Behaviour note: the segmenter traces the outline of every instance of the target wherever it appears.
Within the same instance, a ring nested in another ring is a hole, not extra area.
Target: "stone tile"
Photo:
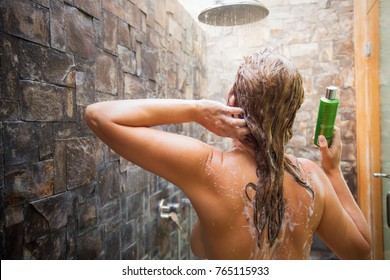
[[[116,217],[121,210],[120,208],[120,204],[118,198],[111,203],[103,207],[100,212],[100,219],[102,223],[105,223]]]
[[[16,121],[20,119],[20,106],[18,101],[14,100],[0,100],[0,121]]]
[[[75,77],[76,83],[76,104],[79,105],[87,105],[91,104],[95,102],[95,77],[91,74],[84,72],[77,72]]]
[[[6,228],[8,228],[12,226],[20,223],[24,221],[24,211],[23,206],[19,205],[14,205],[16,206],[12,206],[5,208],[3,213],[4,217],[4,224]]]
[[[141,9],[143,13],[147,14],[153,12],[154,10],[155,2],[157,2],[158,1],[148,0],[130,0]]]
[[[117,17],[121,19],[125,19],[125,3],[129,1],[117,0],[104,0],[102,3],[103,8],[105,9]]]
[[[156,1],[155,6],[156,4],[155,10],[155,14],[154,12],[155,17],[155,21],[164,29],[166,29],[167,21],[167,13],[166,4],[166,0],[162,0],[160,1]]]
[[[121,230],[121,238],[122,246],[125,248],[129,246],[134,243],[135,240],[136,228],[134,225],[134,219],[133,221],[127,222],[122,225]]]
[[[127,206],[128,220],[131,220],[135,218],[140,215],[144,210],[144,193],[142,192],[140,192],[128,197],[127,202]]]
[[[74,64],[73,56],[51,49],[27,42],[23,42],[21,45],[20,58],[20,67],[21,69],[20,74],[22,79],[27,80],[41,81],[62,86],[75,87],[75,80],[76,68]]]
[[[129,1],[125,1],[125,7],[124,11],[125,11],[124,19],[126,23],[127,23],[136,29],[140,30],[141,28],[141,11],[136,5]]]
[[[130,98],[141,98],[146,96],[146,88],[142,80],[137,78],[136,76],[129,74],[125,74],[124,77],[124,90],[126,97]]]
[[[117,38],[118,22],[117,17],[113,16],[111,13],[105,12],[103,14],[103,19],[104,23],[103,28],[103,45],[104,49],[113,54],[117,54]]]
[[[99,52],[96,61],[96,90],[114,95],[116,95],[117,91],[117,70],[116,65],[117,61],[116,57],[104,52]]]
[[[80,56],[86,58],[94,58],[96,50],[95,49],[95,34],[93,22],[92,18],[87,16],[74,7],[65,5],[65,29],[66,39],[67,45],[66,50],[72,53]]]
[[[146,44],[152,48],[154,48],[159,49],[162,45],[162,39],[160,34],[156,31],[154,29],[148,28],[147,35],[147,37]]]
[[[54,168],[56,176],[55,175],[54,184],[54,192],[56,193],[65,192],[67,189],[66,181],[67,183],[66,174],[67,176],[66,169],[66,141],[55,141],[54,148]]]
[[[147,188],[150,183],[151,178],[151,174],[148,172],[136,166],[132,166],[124,173],[123,178],[124,176],[123,189],[124,195],[129,196],[141,191]]]
[[[91,139],[87,138],[81,138],[67,141],[66,146],[66,160],[67,164],[66,167],[67,188],[72,189],[86,185],[90,183],[95,180],[96,172],[96,167],[94,162],[94,158],[95,148]]]
[[[100,166],[97,171],[98,189],[100,201],[100,204],[103,206],[111,202],[111,200],[117,197],[119,193],[119,167],[116,162],[109,162],[111,163],[106,163]]]
[[[125,260],[137,260],[139,259],[138,254],[138,247],[136,242],[129,247],[123,250],[122,255],[122,259]]]
[[[4,238],[6,242],[1,247],[5,249],[1,253],[2,259],[15,260],[19,260],[23,258],[23,254],[24,236],[25,229],[23,223],[18,223],[7,228],[6,226],[4,229]]]
[[[16,36],[44,45],[49,46],[49,10],[31,1],[22,1],[4,0],[2,16],[3,27],[5,31]]]
[[[37,201],[35,201],[30,204],[39,215],[44,218],[50,229],[50,231],[55,231],[62,228],[66,226],[68,222],[68,217],[74,215],[75,209],[75,198],[69,193],[62,193],[57,195]]]
[[[291,45],[289,46],[290,52],[290,56],[300,57],[317,55],[318,49],[318,44],[316,43],[310,43],[308,44],[297,44]]]
[[[124,21],[120,20],[118,20],[118,44],[129,49],[131,48],[130,25],[129,27],[129,24]]]
[[[108,260],[116,260],[121,259],[121,255],[120,244],[121,246],[120,239],[120,234],[118,231],[110,234],[105,238],[105,259]]]
[[[119,230],[120,229],[122,225],[124,220],[123,221],[122,216],[120,212],[117,213],[117,214],[110,219],[105,222],[104,224],[105,230],[105,234],[108,235]]]
[[[23,164],[30,162],[37,162],[39,158],[38,150],[40,138],[40,133],[38,125],[34,123],[14,122],[16,123],[3,123],[3,137],[4,157],[4,161],[5,165]]]
[[[75,260],[79,258],[78,255],[78,248],[77,244],[78,238],[78,234],[77,221],[71,220],[72,221],[68,221],[67,227],[66,238],[66,259]]]
[[[336,40],[334,43],[334,52],[338,54],[348,54],[353,53],[354,47],[353,42],[350,38],[346,38],[344,39]]]
[[[181,42],[182,40],[182,36],[183,30],[178,22],[171,16],[169,16],[168,19],[168,29],[169,35],[173,36],[177,41]]]
[[[50,123],[43,123],[39,125],[41,133],[41,139],[39,142],[39,160],[42,161],[50,159],[53,159],[54,149],[54,140],[53,135],[52,124]]]
[[[149,80],[156,81],[157,75],[157,66],[156,62],[158,58],[158,54],[156,50],[151,48],[147,47],[143,44],[141,49],[142,63],[142,76],[147,79]]]
[[[30,204],[26,207],[25,211],[26,215],[25,230],[24,238],[26,243],[34,242],[36,240],[46,236],[50,233],[50,229],[49,225],[44,217],[40,215],[38,211]]]
[[[86,58],[78,57],[80,56],[76,56],[74,57],[75,63],[75,65],[78,72],[85,72],[89,74],[93,75],[95,71],[95,60]]]
[[[19,61],[20,63],[19,54],[19,40],[16,38],[4,33],[0,34],[2,55],[1,56],[1,91],[0,96],[6,99],[12,99],[16,100],[19,99],[19,82],[20,72]]]
[[[169,88],[173,88],[176,89],[177,81],[177,75],[176,71],[172,70],[173,69],[168,69],[167,74],[167,80],[168,86]]]
[[[72,119],[74,115],[73,100],[74,98],[73,89],[55,86],[50,84],[27,81],[23,81],[21,84],[21,93],[22,97],[21,102],[21,110],[22,112],[21,119],[27,121],[39,121],[43,122],[54,121],[63,121]]]
[[[156,218],[155,220],[150,222],[145,225],[145,235],[142,237],[144,237],[145,251],[149,253],[150,252],[151,252],[156,248],[158,247],[158,240],[159,242],[158,235],[159,235],[158,228],[158,223]]]
[[[78,205],[78,223],[79,231],[81,232],[85,232],[91,229],[96,227],[98,224],[98,211],[97,198],[93,197],[87,200],[86,200]]]
[[[101,259],[103,253],[104,247],[103,229],[101,228],[97,228],[93,230],[88,232],[87,232],[79,237],[78,243],[79,253],[79,259],[84,260],[92,260]]]
[[[79,203],[85,203],[86,201],[95,197],[97,197],[97,184],[95,181],[90,184],[87,185],[80,188],[74,189],[71,192],[72,194],[75,198],[78,204]]]
[[[88,0],[73,0],[73,4],[81,10],[90,15],[98,19],[102,18],[101,17],[101,2],[102,0],[97,0],[92,1]],[[107,0],[103,0],[104,1],[106,1]]]
[[[142,42],[137,40],[136,44],[135,44],[136,62],[136,75],[141,77],[143,69],[142,63],[143,65],[142,48]]]
[[[52,160],[44,161],[29,165],[25,165],[5,166],[5,172],[4,183],[5,181],[4,200],[6,205],[12,205],[43,198],[53,195],[54,181],[54,169]]]
[[[64,3],[63,1],[53,0],[55,1],[51,1],[50,14],[50,36],[51,46],[56,49],[63,51],[67,50],[66,49],[66,35],[64,27],[65,25],[65,8]]]
[[[127,73],[132,74],[136,74],[136,60],[135,53],[129,49],[120,45],[118,45],[118,54],[119,62],[121,69],[121,71]]]

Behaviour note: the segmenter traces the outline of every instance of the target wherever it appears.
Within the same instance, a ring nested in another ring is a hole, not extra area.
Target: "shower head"
[[[216,0],[214,4],[210,7],[205,9],[199,14],[198,18],[200,22],[210,25],[219,26],[231,26],[247,24],[262,20],[264,18],[269,15],[269,11],[259,0],[232,1]]]

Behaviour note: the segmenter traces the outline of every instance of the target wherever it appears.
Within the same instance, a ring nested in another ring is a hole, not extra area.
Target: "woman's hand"
[[[334,130],[333,138],[331,146],[328,149],[326,138],[320,134],[319,138],[319,142],[321,154],[321,163],[325,173],[329,174],[332,172],[336,171],[340,171],[340,164],[342,147],[340,131],[339,127],[335,127]]]
[[[246,126],[246,121],[237,117],[244,112],[240,107],[230,107],[218,102],[209,100],[200,100],[198,108],[198,123],[200,124],[213,133],[219,136],[240,139],[244,138],[248,134],[250,133],[249,129]]]

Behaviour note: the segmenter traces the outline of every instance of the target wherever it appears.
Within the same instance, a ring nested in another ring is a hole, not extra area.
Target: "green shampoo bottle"
[[[329,147],[332,142],[334,126],[338,109],[339,103],[339,99],[337,99],[337,87],[333,86],[329,86],[326,90],[326,95],[320,99],[320,103],[319,108],[315,133],[314,142],[315,145],[319,146],[318,137],[319,135],[323,135],[326,139]]]

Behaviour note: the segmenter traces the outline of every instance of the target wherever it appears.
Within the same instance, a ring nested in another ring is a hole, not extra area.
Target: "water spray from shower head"
[[[219,26],[229,26],[242,25],[252,23],[263,19],[269,15],[269,11],[260,1],[256,0],[235,1],[217,0],[212,6],[205,9],[199,14],[198,18],[200,22],[210,25]]]

